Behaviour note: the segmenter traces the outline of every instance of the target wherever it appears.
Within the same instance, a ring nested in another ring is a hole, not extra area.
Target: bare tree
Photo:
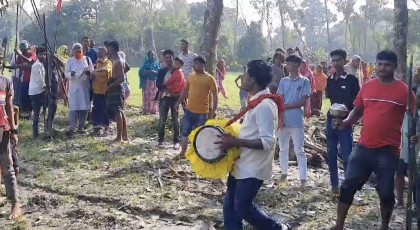
[[[6,9],[9,5],[8,0],[0,0],[0,14],[2,15],[6,10]]]
[[[205,12],[203,28],[203,34],[201,43],[200,48],[200,53],[206,57],[207,61],[206,68],[208,72],[214,75],[215,65],[216,67],[218,41],[220,33],[221,27],[221,23],[223,12],[223,0],[207,0],[207,8]]]
[[[356,2],[356,0],[335,0],[335,5],[336,3],[337,10],[343,14],[346,27],[345,30],[345,44],[347,49],[348,34],[350,37],[351,40],[350,26],[349,24],[351,17],[354,13],[354,6]]]
[[[394,49],[397,53],[399,65],[397,71],[398,77],[402,78],[405,81],[407,81],[407,77],[406,73],[407,67],[407,44],[408,22],[408,11],[407,0],[394,0],[394,35],[393,39]]]
[[[330,22],[328,6],[327,7],[328,0],[324,0],[324,4],[326,17],[326,23],[327,35],[328,47],[328,51],[332,50],[331,49],[331,45],[330,30]]]
[[[287,45],[286,26],[286,22],[289,10],[289,1],[285,0],[277,0],[277,2],[276,3],[279,9],[280,18],[281,28],[281,32],[282,42],[283,48],[287,48],[286,45]]]
[[[146,27],[144,28],[145,36],[145,42],[147,49],[154,51],[156,54],[156,48],[154,38],[154,29],[156,14],[156,9],[157,5],[161,4],[163,0],[138,0],[138,1],[146,16],[146,21],[145,23]]]

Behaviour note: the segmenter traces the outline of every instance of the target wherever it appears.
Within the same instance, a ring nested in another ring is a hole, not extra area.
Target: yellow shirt
[[[106,93],[107,85],[108,80],[111,78],[112,74],[112,63],[109,59],[105,59],[97,62],[96,70],[96,76],[94,80],[92,85],[94,93],[95,94],[104,94]]]
[[[188,98],[188,102],[187,109],[193,113],[198,114],[205,114],[209,113],[209,105],[210,93],[217,93],[217,88],[215,80],[210,74],[206,73],[198,73],[194,72],[189,75],[187,80]]]

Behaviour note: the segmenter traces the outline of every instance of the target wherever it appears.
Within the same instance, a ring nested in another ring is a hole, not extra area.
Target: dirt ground
[[[98,138],[87,135],[68,139],[63,134],[67,124],[66,113],[61,108],[56,123],[57,132],[53,140],[31,140],[30,121],[23,122],[21,126],[20,144],[21,174],[18,178],[24,216],[16,222],[7,220],[10,203],[4,199],[4,188],[0,201],[0,229],[33,229],[38,230],[61,229],[137,229],[198,230],[223,229],[222,216],[222,204],[225,187],[224,182],[197,178],[186,161],[175,161],[174,157],[178,152],[171,149],[170,144],[166,150],[157,150],[157,116],[139,116],[139,109],[129,108],[128,115],[131,142],[127,144],[116,144],[110,143],[114,136]],[[279,167],[275,161],[275,177],[265,183],[258,196],[256,202],[271,215],[280,221],[285,221],[299,229],[322,229],[332,225],[335,217],[337,198],[329,194],[329,176],[326,164],[321,168],[311,168],[309,174],[309,187],[302,189],[298,186],[298,171],[294,164],[290,169],[290,176],[287,183],[279,183]],[[380,221],[379,210],[379,201],[374,188],[367,184],[357,196],[361,201],[351,208],[347,222],[348,229],[378,229]],[[392,221],[392,230],[404,229],[404,210],[397,210]],[[167,131],[167,141],[171,140],[171,134]]]

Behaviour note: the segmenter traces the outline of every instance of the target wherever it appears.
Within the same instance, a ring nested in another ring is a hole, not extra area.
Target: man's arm
[[[130,71],[131,69],[130,65],[126,62],[125,61],[124,69],[124,73],[126,73]]]
[[[216,83],[213,77],[212,77],[211,81],[210,85],[211,84],[210,88],[212,97],[212,107],[211,116],[213,116],[214,116],[217,110],[218,106],[218,92],[217,88]],[[213,118],[215,117],[211,117]]]
[[[242,77],[242,75],[240,75],[235,79],[235,83],[239,89],[239,87],[240,87],[238,83],[238,82]]]
[[[189,88],[189,81],[187,80],[185,88],[181,94],[176,104],[177,109],[179,106],[184,100],[188,94]]]
[[[36,67],[38,67],[38,71],[37,69],[39,75],[37,79],[38,79],[38,84],[40,87],[41,85],[44,90],[46,88],[45,77],[45,71],[43,71],[43,67],[42,64]]]
[[[13,130],[17,129],[14,118],[13,101],[13,95],[10,82],[9,81],[8,92],[6,96],[6,104],[5,108],[7,116],[8,116],[8,120],[10,125],[10,128]]]
[[[244,139],[236,138],[232,136],[224,136],[222,140],[222,148],[227,149],[234,147],[242,147],[251,149],[262,150],[270,150],[274,149],[276,142],[276,137],[275,135],[277,127],[277,117],[275,116],[275,112],[269,104],[265,104],[261,103],[258,108],[259,110],[256,114],[256,122],[258,129],[258,138],[250,140]]]
[[[308,99],[311,96],[309,96],[311,93],[311,89],[310,84],[308,79],[304,79],[304,82],[302,90],[303,91],[301,100],[298,101],[290,104],[286,104],[285,107],[286,111],[288,109],[300,108],[303,107],[306,103]]]
[[[362,106],[355,106],[355,107],[350,113],[348,116],[343,122],[342,126],[345,127],[351,126],[357,122],[363,115],[364,107]]]
[[[113,72],[115,76],[113,76],[116,80],[108,86],[108,91],[120,85],[124,82],[124,69],[121,60],[118,60],[113,67]]]

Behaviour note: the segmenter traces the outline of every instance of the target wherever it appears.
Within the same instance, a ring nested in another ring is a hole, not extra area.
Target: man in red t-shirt
[[[397,67],[397,55],[392,51],[382,51],[377,54],[377,60],[376,67],[378,78],[370,80],[363,85],[354,103],[355,107],[346,119],[342,123],[338,124],[338,128],[348,127],[354,124],[363,116],[363,125],[358,144],[354,152],[350,156],[344,180],[340,189],[340,202],[338,206],[336,225],[330,230],[342,230],[348,210],[352,203],[356,191],[361,189],[373,172],[377,175],[377,191],[380,198],[380,205],[382,221],[380,229],[388,229],[388,227],[395,203],[394,188],[394,176],[397,168],[399,157],[399,148],[401,144],[401,131],[404,115],[408,106],[408,86],[403,82],[394,78],[394,72]]]
[[[36,62],[37,58],[36,53],[30,49],[30,46],[28,42],[24,40],[22,40],[19,45],[19,50],[14,50],[17,56],[16,65],[7,67],[4,68],[15,69],[19,68],[21,76],[20,77],[20,81],[18,89],[19,99],[18,103],[21,111],[22,116],[26,116],[31,113],[32,108],[30,99],[28,94],[30,77],[31,75],[31,70],[32,64]]]

